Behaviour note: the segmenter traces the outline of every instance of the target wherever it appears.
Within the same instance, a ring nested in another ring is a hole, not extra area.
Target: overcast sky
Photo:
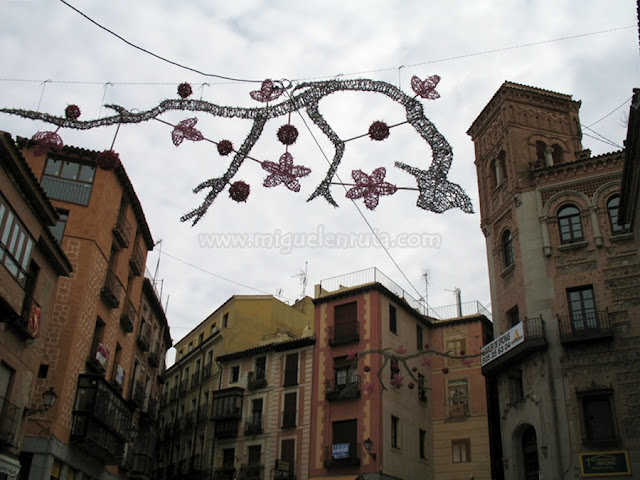
[[[583,146],[596,155],[620,149],[625,136],[625,120],[633,87],[639,87],[639,53],[636,2],[632,0],[331,1],[297,2],[286,0],[217,2],[192,0],[187,2],[156,0],[144,2],[70,0],[71,4],[93,20],[140,47],[175,62],[206,73],[248,80],[285,79],[292,81],[363,78],[389,82],[412,96],[411,77],[441,76],[438,100],[424,100],[425,114],[453,147],[454,158],[448,179],[461,185],[479,211],[473,144],[466,131],[503,82],[507,80],[571,95],[582,102]],[[252,185],[247,203],[232,202],[225,189],[196,227],[179,218],[200,205],[205,193],[193,194],[192,189],[202,181],[224,174],[231,158],[219,156],[213,143],[184,141],[178,148],[171,142],[171,127],[156,121],[117,128],[113,126],[84,131],[62,129],[58,132],[66,144],[97,150],[108,149],[113,142],[140,199],[155,241],[163,240],[148,256],[147,266],[157,274],[174,340],[180,339],[233,294],[274,293],[290,304],[304,293],[300,274],[307,268],[306,294],[313,295],[313,285],[323,279],[375,266],[415,297],[426,295],[423,274],[429,272],[428,303],[433,307],[454,304],[453,288],[461,288],[463,301],[490,302],[485,243],[478,215],[455,210],[438,215],[416,207],[417,191],[400,189],[394,196],[382,196],[376,210],[368,210],[360,199],[353,204],[339,185],[331,190],[340,208],[335,208],[321,198],[306,202],[326,173],[333,149],[303,113],[290,116],[301,135],[289,149],[295,164],[311,168],[311,174],[300,179],[300,193],[289,191],[283,184],[270,189],[261,185],[268,174],[258,163],[246,160],[235,177]],[[59,0],[0,0],[0,105],[63,115],[66,105],[78,104],[84,121],[111,114],[102,104],[117,104],[131,110],[146,110],[167,98],[177,98],[177,84],[189,81],[196,97],[218,105],[260,107],[248,94],[261,84],[230,81],[179,68],[132,47],[103,30]],[[352,182],[351,171],[358,168],[369,174],[377,167],[387,168],[386,180],[400,187],[416,187],[415,178],[393,166],[396,160],[427,170],[432,152],[408,125],[394,128],[385,142],[373,142],[367,137],[348,143],[338,174],[344,182]],[[404,110],[383,96],[359,93],[337,93],[320,102],[320,111],[343,139],[365,134],[376,119],[391,125],[404,121]],[[214,141],[229,139],[238,147],[245,139],[251,122],[216,118],[204,113],[173,112],[160,117],[173,124],[196,115],[202,135]],[[276,140],[276,131],[288,118],[271,120],[251,154],[255,158],[277,162],[285,147]],[[25,137],[56,127],[0,113],[0,129]],[[245,241],[255,234],[282,242],[275,248],[223,247],[220,242]],[[411,242],[411,247],[376,248],[368,223],[383,238]],[[331,248],[325,244],[336,233],[349,236],[356,243],[349,248]],[[295,234],[301,243],[291,247],[288,242]],[[317,234],[325,240],[324,247],[314,244]]]

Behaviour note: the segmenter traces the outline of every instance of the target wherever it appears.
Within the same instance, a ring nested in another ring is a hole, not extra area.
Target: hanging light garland
[[[189,99],[193,92],[191,85],[182,82],[176,90],[180,98],[162,101],[153,109],[135,113],[117,105],[106,105],[115,111],[115,115],[86,121],[80,121],[80,107],[71,104],[66,108],[64,117],[29,110],[1,108],[0,112],[43,121],[59,126],[55,132],[38,132],[33,137],[35,153],[41,155],[53,150],[61,150],[64,144],[57,132],[61,128],[85,130],[102,126],[138,123],[156,120],[173,127],[171,138],[175,146],[181,145],[184,140],[195,141],[205,140],[216,145],[219,156],[233,155],[227,170],[221,177],[205,180],[193,189],[194,193],[208,190],[202,204],[180,219],[195,224],[200,221],[220,192],[229,186],[229,197],[237,202],[247,202],[251,186],[243,181],[232,181],[246,158],[259,163],[268,174],[263,183],[264,187],[286,186],[290,191],[298,192],[302,189],[299,180],[310,173],[311,169],[302,165],[294,165],[293,157],[287,149],[297,141],[299,131],[290,121],[291,113],[304,110],[312,121],[333,144],[335,153],[324,178],[308,198],[309,201],[321,196],[330,204],[337,207],[331,191],[331,185],[351,186],[345,196],[352,200],[362,199],[366,207],[372,210],[378,206],[380,196],[391,195],[401,190],[418,190],[417,207],[439,213],[457,207],[471,214],[473,209],[470,199],[461,187],[447,179],[453,156],[450,145],[431,122],[424,115],[422,102],[417,99],[434,100],[441,97],[435,89],[441,77],[434,75],[423,80],[416,76],[411,79],[413,98],[389,83],[365,79],[306,82],[293,87],[283,81],[264,80],[259,90],[249,91],[250,98],[266,105],[254,108],[222,106],[201,100]],[[319,102],[330,94],[344,91],[380,93],[404,107],[407,120],[394,127],[408,122],[432,150],[432,160],[426,170],[400,162],[394,162],[396,167],[415,177],[417,187],[399,187],[385,181],[386,169],[382,167],[374,169],[370,175],[358,169],[351,172],[355,183],[349,184],[333,181],[345,152],[345,144],[349,141],[368,136],[372,141],[383,141],[389,137],[391,127],[381,119],[372,123],[366,134],[346,140],[339,137],[319,111]],[[196,126],[198,117],[189,117],[174,125],[158,118],[167,111],[185,111],[206,113],[217,117],[246,119],[253,122],[251,129],[237,150],[231,140],[225,139],[218,142],[208,139]],[[254,159],[250,154],[268,121],[285,115],[289,115],[289,121],[278,129],[277,138],[286,148],[278,162]],[[120,161],[112,146],[101,155],[101,168],[114,168]],[[285,93],[285,99],[273,104]]]

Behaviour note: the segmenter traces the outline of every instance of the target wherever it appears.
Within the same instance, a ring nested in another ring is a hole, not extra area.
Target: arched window
[[[523,456],[524,478],[527,480],[537,480],[539,477],[539,466],[537,448],[537,439],[535,430],[533,426],[528,426],[522,434],[522,452]]]
[[[514,264],[513,241],[511,231],[507,230],[502,234],[501,241],[501,246],[503,255],[504,267],[506,268]]]
[[[620,199],[618,195],[614,195],[608,200],[607,205],[608,215],[609,217],[612,235],[617,235],[629,232],[630,230],[630,224],[620,225],[618,224],[619,216],[619,201]]]
[[[561,208],[558,212],[558,222],[560,231],[561,241],[562,244],[567,244],[585,240],[580,217],[580,211],[573,205],[568,205]]]
[[[558,144],[554,144],[552,148],[552,154],[553,164],[556,165],[561,164],[563,161],[563,151],[562,147]]]

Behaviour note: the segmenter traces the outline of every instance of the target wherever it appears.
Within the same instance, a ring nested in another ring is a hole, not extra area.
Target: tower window
[[[568,244],[584,240],[584,235],[580,217],[580,211],[573,205],[568,205],[561,208],[558,212],[558,222],[560,231],[561,241],[562,244]]]
[[[503,234],[501,240],[501,244],[504,264],[504,268],[507,268],[514,264],[513,238],[510,230],[506,230]]]
[[[610,198],[607,203],[607,207],[610,223],[612,235],[617,235],[626,233],[630,231],[630,224],[620,225],[618,224],[619,218],[619,196],[615,195]]]

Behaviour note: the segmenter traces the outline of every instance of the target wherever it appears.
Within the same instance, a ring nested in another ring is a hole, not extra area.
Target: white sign
[[[335,459],[341,459],[348,458],[349,456],[349,450],[350,444],[348,443],[342,443],[340,444],[333,444],[332,449],[332,458]]]
[[[482,357],[481,365],[483,366],[487,364],[515,347],[524,341],[524,328],[523,323],[519,323],[492,341],[481,349]]]

